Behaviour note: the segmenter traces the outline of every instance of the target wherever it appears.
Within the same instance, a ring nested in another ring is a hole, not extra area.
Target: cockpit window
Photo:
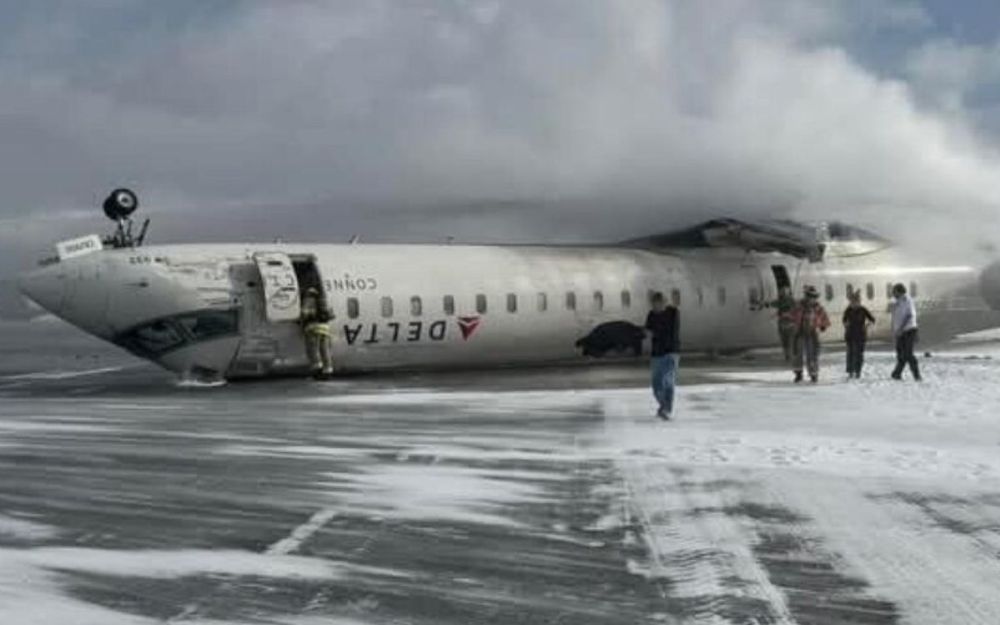
[[[130,343],[144,352],[155,354],[163,353],[184,343],[184,338],[176,326],[170,320],[159,320],[136,328],[129,333],[127,337]]]
[[[115,342],[138,355],[145,357],[155,357],[188,344],[239,334],[239,319],[237,310],[203,310],[152,321],[135,327],[116,338]]]
[[[178,321],[186,332],[196,341],[206,340],[217,337],[238,333],[238,323],[236,311],[232,310],[225,311],[214,310],[212,311],[203,311],[178,317]]]

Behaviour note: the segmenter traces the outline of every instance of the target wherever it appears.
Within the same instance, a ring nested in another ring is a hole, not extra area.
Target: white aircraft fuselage
[[[999,325],[1000,277],[996,269],[963,265],[928,265],[887,246],[859,250],[850,244],[829,244],[821,263],[777,252],[754,252],[732,247],[677,249],[622,245],[588,246],[321,244],[194,244],[100,249],[49,263],[21,277],[20,290],[38,304],[72,324],[185,376],[228,378],[307,373],[308,364],[299,317],[300,292],[310,283],[320,287],[332,312],[334,362],[339,372],[405,368],[452,368],[600,361],[602,357],[634,357],[649,350],[641,335],[651,292],[679,293],[682,351],[723,351],[778,346],[775,309],[767,303],[777,298],[779,285],[788,284],[797,297],[807,283],[816,286],[834,325],[823,337],[828,343],[842,340],[839,318],[847,304],[847,289],[856,289],[878,320],[871,333],[873,340],[890,338],[889,285],[902,281],[916,298],[923,338],[942,338]]]

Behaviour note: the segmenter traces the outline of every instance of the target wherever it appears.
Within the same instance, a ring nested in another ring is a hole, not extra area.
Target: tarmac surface
[[[180,385],[155,368],[54,323],[0,325],[0,623],[434,623],[1000,623],[1000,605],[988,596],[1000,570],[1000,466],[979,459],[980,448],[939,456],[933,476],[897,463],[934,448],[922,439],[892,450],[871,442],[893,439],[851,425],[858,439],[816,431],[779,411],[743,423],[726,394],[756,393],[747,405],[781,404],[789,386],[784,370],[750,362],[701,363],[682,370],[682,409],[676,424],[652,420],[644,366],[362,377],[325,383],[291,379],[208,388]],[[842,383],[812,388],[824,402],[834,403]],[[985,380],[997,372],[992,362],[978,362]],[[897,392],[877,381],[865,393]],[[997,436],[997,430],[985,427],[969,439]]]

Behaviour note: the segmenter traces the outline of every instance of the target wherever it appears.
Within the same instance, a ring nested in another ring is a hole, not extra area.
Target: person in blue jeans
[[[670,305],[665,304],[663,293],[656,292],[651,299],[652,309],[646,317],[645,327],[651,336],[651,359],[652,391],[658,403],[657,417],[667,420],[671,418],[673,411],[675,379],[679,360],[679,295],[675,291],[672,295]]]

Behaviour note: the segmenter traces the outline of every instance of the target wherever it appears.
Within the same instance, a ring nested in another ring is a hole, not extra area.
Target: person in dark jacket
[[[854,290],[849,297],[849,304],[843,314],[844,335],[846,346],[846,368],[849,378],[860,378],[863,365],[868,326],[875,323],[875,319],[869,310],[861,304],[860,292]]]
[[[773,300],[770,304],[777,312],[777,327],[783,351],[785,362],[791,362],[794,354],[794,348],[795,328],[792,319],[792,312],[795,307],[796,303],[790,287],[786,286],[781,288],[777,299]]]
[[[679,360],[679,297],[675,292],[672,296],[670,305],[665,305],[663,293],[657,292],[652,297],[652,310],[648,313],[645,324],[646,329],[651,335],[651,362],[652,390],[658,404],[657,416],[666,420],[670,419],[673,411],[675,379]]]

